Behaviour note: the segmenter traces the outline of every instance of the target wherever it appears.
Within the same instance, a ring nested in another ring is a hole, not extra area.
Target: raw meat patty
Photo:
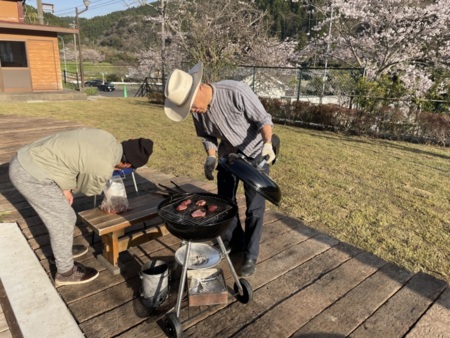
[[[216,211],[218,207],[215,205],[208,205],[207,210],[208,208],[208,212],[214,212]]]
[[[191,215],[193,218],[200,218],[205,217],[206,213],[207,212],[203,209],[198,209],[191,213]]]
[[[197,206],[205,206],[206,205],[206,201],[204,200],[198,200],[196,203]]]

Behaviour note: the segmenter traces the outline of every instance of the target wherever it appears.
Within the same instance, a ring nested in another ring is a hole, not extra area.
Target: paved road
[[[124,93],[123,88],[122,86],[116,86],[116,90],[112,92],[99,91],[99,95],[101,96],[108,97],[124,97]],[[134,87],[136,86],[131,87],[127,86],[126,92],[128,97],[134,97],[139,87]]]

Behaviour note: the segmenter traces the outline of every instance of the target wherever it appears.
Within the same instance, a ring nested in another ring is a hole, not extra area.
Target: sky
[[[91,18],[96,16],[100,16],[108,14],[112,12],[124,10],[128,9],[128,8],[137,6],[136,2],[132,0],[90,0],[90,4],[87,11],[80,14],[79,18]],[[42,0],[44,12],[51,12],[51,5],[53,5],[54,15],[62,17],[67,16],[75,16],[75,7],[78,7],[78,11],[80,12],[86,8],[82,0]],[[37,8],[37,0],[26,0],[26,4]]]

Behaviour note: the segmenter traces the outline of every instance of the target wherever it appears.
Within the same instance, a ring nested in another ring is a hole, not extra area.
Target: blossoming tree
[[[420,96],[427,92],[433,85],[434,71],[447,67],[450,56],[450,0],[421,1],[413,0],[328,0],[314,8],[322,13],[325,17],[314,29],[319,32],[306,49],[302,51],[303,58],[320,49],[325,60],[333,60],[344,65],[364,67],[366,77],[370,80],[376,80],[387,74],[395,74],[409,91],[410,95]]]

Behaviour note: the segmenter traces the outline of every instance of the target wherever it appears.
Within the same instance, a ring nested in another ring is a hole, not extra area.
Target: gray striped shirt
[[[192,113],[197,134],[204,139],[202,141],[206,151],[212,149],[217,150],[220,157],[230,153],[236,153],[238,149],[247,156],[254,158],[259,155],[262,150],[263,140],[260,131],[264,125],[273,125],[271,115],[267,113],[257,96],[247,84],[241,82],[229,80],[209,84],[213,87],[213,94],[211,103],[206,113]],[[218,140],[221,140],[220,145],[218,145]]]

